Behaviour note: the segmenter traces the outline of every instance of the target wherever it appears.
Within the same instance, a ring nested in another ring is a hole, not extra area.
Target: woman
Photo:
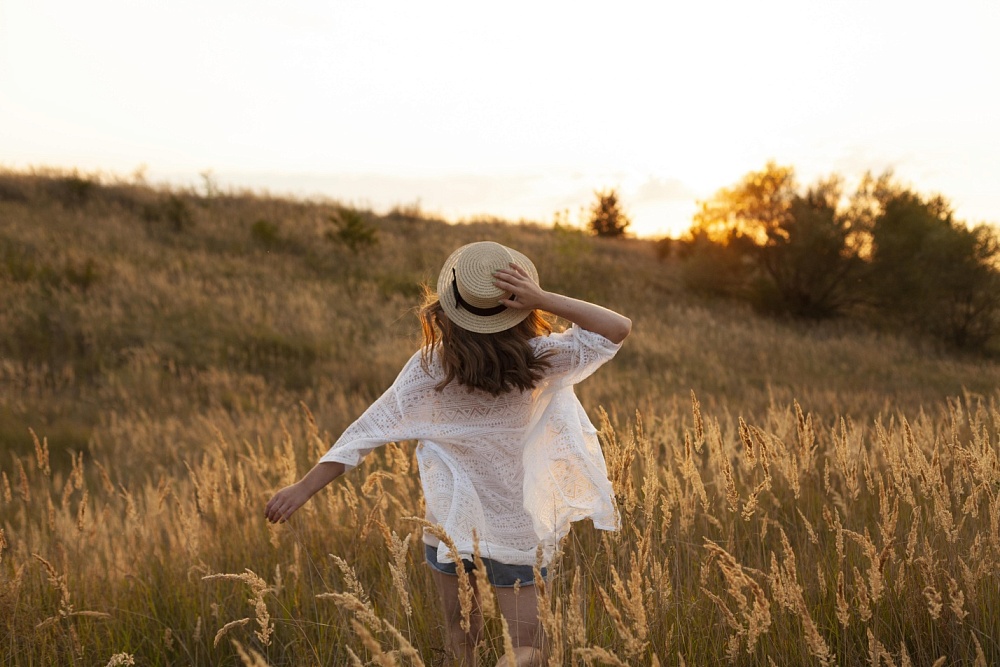
[[[437,296],[431,295],[420,312],[425,345],[407,363],[391,387],[344,434],[300,481],[277,492],[265,507],[271,522],[285,521],[316,492],[359,462],[369,452],[387,442],[418,439],[417,456],[429,522],[440,525],[454,542],[466,569],[471,569],[476,539],[490,580],[510,631],[518,665],[536,664],[542,654],[532,568],[539,545],[548,564],[558,541],[568,533],[570,522],[589,517],[599,529],[614,530],[619,525],[610,483],[595,431],[572,389],[614,355],[632,328],[630,319],[600,306],[541,289],[535,265],[521,253],[493,242],[477,242],[459,248],[446,260],[437,281]],[[483,621],[476,611],[469,632],[462,631],[455,562],[435,536],[425,533],[425,554],[444,607],[449,647],[459,665],[474,665]],[[540,310],[571,321],[572,329],[554,335]]]

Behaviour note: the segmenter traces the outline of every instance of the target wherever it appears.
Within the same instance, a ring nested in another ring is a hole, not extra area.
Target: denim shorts
[[[488,581],[495,587],[513,587],[516,581],[520,581],[521,586],[534,585],[534,577],[533,566],[523,565],[510,565],[486,558],[482,558],[485,567]],[[425,558],[429,566],[442,573],[456,576],[456,564],[451,562],[441,562],[437,560],[437,547],[430,546],[425,543]],[[471,572],[475,569],[475,565],[472,561],[463,559],[462,563],[466,572]],[[543,567],[540,572],[543,579],[547,578],[547,568]]]

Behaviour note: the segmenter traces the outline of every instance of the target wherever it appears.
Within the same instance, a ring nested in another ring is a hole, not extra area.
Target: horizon
[[[751,7],[722,1],[660,8],[632,1],[610,10],[597,5],[513,3],[502,11],[450,1],[425,5],[304,2],[283,8],[266,2],[197,4],[102,0],[87,6],[61,1],[44,5],[0,6],[0,161],[14,169],[46,167],[126,175],[144,166],[151,182],[198,186],[207,171],[221,188],[260,190],[301,198],[321,196],[377,211],[412,205],[453,222],[485,216],[550,224],[558,212],[576,222],[598,189],[617,188],[638,237],[676,236],[689,226],[696,204],[772,160],[793,167],[802,185],[835,172],[851,183],[867,171],[892,170],[898,179],[921,193],[943,195],[968,224],[999,221],[1000,127],[984,109],[997,109],[1000,45],[991,36],[1000,25],[1000,5],[967,0],[936,12],[895,0],[831,7],[775,0]]]

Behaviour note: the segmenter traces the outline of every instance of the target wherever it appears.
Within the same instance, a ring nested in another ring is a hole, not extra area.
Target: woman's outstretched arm
[[[601,335],[616,344],[620,343],[630,334],[632,323],[629,318],[599,305],[541,289],[520,266],[512,263],[509,268],[501,269],[494,274],[494,285],[512,293],[515,298],[499,301],[505,306],[516,309],[538,309],[546,311],[570,321],[585,329]]]
[[[273,523],[286,521],[292,514],[317,492],[345,472],[345,467],[343,463],[335,462],[319,462],[304,477],[297,482],[282,489],[275,494],[266,505],[265,512],[267,519]]]

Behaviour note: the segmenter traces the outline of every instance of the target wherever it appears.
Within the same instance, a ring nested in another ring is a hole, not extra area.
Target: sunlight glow
[[[376,209],[417,201],[454,219],[485,215],[550,222],[556,212],[589,206],[595,189],[618,187],[638,235],[679,234],[688,224],[696,203],[772,159],[794,166],[804,182],[836,170],[848,176],[889,166],[919,189],[941,191],[953,200],[961,218],[1000,218],[1000,193],[992,186],[1000,169],[1000,125],[983,109],[997,109],[1000,88],[985,84],[995,79],[1000,43],[992,34],[1000,24],[1000,4],[964,0],[930,14],[900,0],[844,5],[771,0],[761,3],[625,3],[513,2],[498,6],[454,1],[429,3],[304,0],[296,3],[98,0],[92,3],[55,2],[0,4],[0,160],[15,168],[45,165],[128,172],[145,163],[153,178],[194,181],[208,168],[225,184],[367,202]]]

